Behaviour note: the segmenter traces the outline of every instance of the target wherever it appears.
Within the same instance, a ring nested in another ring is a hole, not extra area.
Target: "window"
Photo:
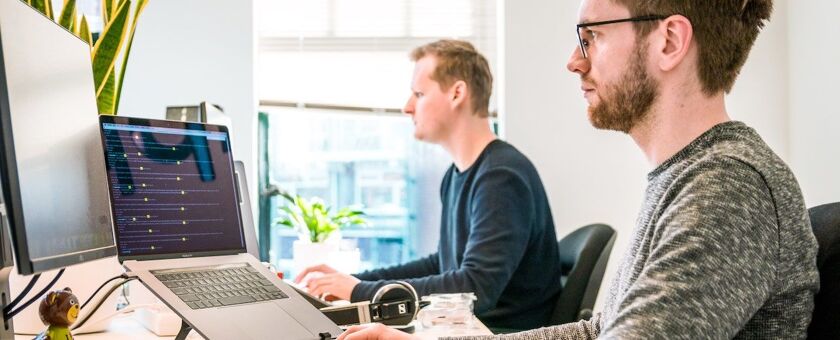
[[[398,264],[436,250],[440,215],[439,187],[441,178],[451,161],[440,147],[414,141],[412,120],[399,112],[408,97],[413,65],[407,55],[413,47],[442,38],[456,38],[471,41],[495,66],[495,1],[476,0],[261,0],[257,2],[259,42],[257,77],[261,111],[261,188],[271,184],[306,197],[318,196],[331,206],[362,205],[372,224],[369,228],[356,227],[343,230],[342,236],[361,249],[362,269]],[[291,245],[298,236],[291,230],[271,223],[277,216],[278,199],[262,197],[260,234],[270,242],[263,242],[263,256],[288,273],[292,254]],[[496,109],[491,97],[491,112]]]

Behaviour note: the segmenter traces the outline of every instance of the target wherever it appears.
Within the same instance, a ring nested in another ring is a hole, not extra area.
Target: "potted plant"
[[[318,198],[306,199],[298,195],[292,195],[284,191],[278,194],[286,200],[286,204],[279,207],[281,217],[275,223],[294,229],[300,238],[293,243],[293,260],[296,271],[311,265],[332,262],[331,258],[339,253],[340,229],[351,225],[368,226],[368,221],[362,216],[366,215],[362,211],[346,207],[334,212]]]
[[[21,0],[75,34],[90,45],[94,80],[98,110],[100,114],[117,115],[119,101],[126,68],[139,16],[147,4],[149,0],[136,0],[136,5],[132,7],[131,0],[102,0],[102,17],[104,24],[102,32],[97,35],[92,35],[86,16],[77,17],[76,0],[65,0],[64,5],[58,16],[54,15],[50,0]],[[118,63],[121,55],[123,59]]]

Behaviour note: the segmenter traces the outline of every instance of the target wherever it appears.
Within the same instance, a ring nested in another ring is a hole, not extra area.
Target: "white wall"
[[[651,169],[640,151],[629,136],[613,132],[599,131],[592,128],[586,116],[585,101],[579,88],[579,77],[565,70],[566,61],[577,45],[575,30],[579,1],[519,0],[504,2],[502,43],[499,92],[501,119],[505,127],[504,137],[521,150],[536,164],[548,193],[559,238],[581,226],[595,222],[607,223],[617,230],[618,234],[596,308],[600,308],[607,287],[628,244],[642,200],[647,174]],[[784,5],[777,5],[773,19],[759,39],[732,93],[727,99],[728,110],[733,118],[744,121],[758,130],[769,144],[785,159],[789,159],[787,44],[787,19]]]
[[[840,2],[832,0],[820,0],[818,1],[788,1],[787,6],[779,6],[777,10],[787,10],[789,14],[789,36],[790,80],[789,87],[790,109],[790,135],[791,165],[802,187],[808,206],[840,201],[840,136],[840,106],[837,99],[840,94],[840,25],[837,20],[837,15],[840,11]]]
[[[139,21],[125,79],[119,115],[164,119],[166,106],[195,105],[205,100],[222,106],[233,121],[232,142],[234,157],[244,161],[247,170],[252,201],[256,203],[256,150],[257,102],[254,86],[255,44],[252,0],[158,0],[149,2]]]

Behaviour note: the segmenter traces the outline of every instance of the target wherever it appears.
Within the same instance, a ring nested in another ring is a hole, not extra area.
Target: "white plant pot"
[[[325,264],[341,272],[350,274],[358,272],[361,266],[361,258],[359,248],[346,249],[342,244],[342,237],[340,231],[334,231],[324,242],[312,243],[306,236],[302,236],[297,240],[293,242],[293,267],[291,273],[293,277],[306,268],[314,265]]]
[[[339,242],[333,242],[313,243],[308,240],[295,240],[293,243],[293,265],[292,276],[296,275],[306,268],[314,265],[323,264],[330,264],[330,260],[339,249]]]

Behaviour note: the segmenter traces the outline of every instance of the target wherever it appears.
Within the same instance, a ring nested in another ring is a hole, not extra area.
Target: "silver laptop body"
[[[100,116],[100,123],[107,164],[118,256],[122,264],[198,333],[208,339],[320,339],[337,337],[341,331],[338,327],[246,251],[246,241],[239,210],[241,194],[238,190],[228,131],[224,126],[204,124],[108,116]],[[255,280],[241,281],[238,275],[249,276]],[[234,293],[246,295],[227,296]]]

